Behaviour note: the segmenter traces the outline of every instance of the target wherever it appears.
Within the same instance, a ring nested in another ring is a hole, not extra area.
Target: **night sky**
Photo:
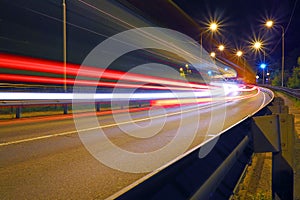
[[[266,61],[274,68],[279,67],[281,60],[281,28],[278,26],[268,30],[264,25],[266,19],[273,19],[275,23],[284,27],[285,29],[285,47],[286,67],[290,69],[297,64],[297,59],[300,55],[300,3],[296,0],[240,0],[188,0],[175,0],[176,4],[191,17],[200,24],[204,24],[211,20],[219,21],[222,29],[221,33],[214,36],[214,39],[221,43],[225,43],[230,49],[241,48],[245,51],[248,61],[254,64],[258,64],[262,58],[258,55],[252,54],[249,46],[250,41],[254,40],[255,38],[260,39],[265,43],[264,48],[267,55]]]
[[[267,61],[270,69],[275,70],[280,68],[281,56],[281,30],[278,26],[269,31],[263,25],[266,19],[274,19],[276,24],[282,25],[285,29],[285,45],[286,69],[292,69],[296,64],[297,58],[300,54],[300,4],[295,0],[225,0],[176,0],[172,1],[162,0],[141,1],[137,0],[123,0],[111,1],[95,0],[67,0],[68,62],[80,63],[91,49],[106,38],[120,32],[131,28],[109,16],[113,16],[132,24],[136,27],[151,26],[161,26],[181,31],[199,41],[199,34],[204,28],[206,23],[211,20],[216,20],[220,22],[221,29],[220,34],[214,34],[212,39],[219,43],[224,43],[228,52],[232,54],[237,47],[243,49],[247,61],[253,66],[254,70],[262,58],[260,53],[252,53],[250,49],[250,42],[255,38],[261,39],[264,43]],[[34,0],[20,1],[0,0],[0,51],[3,52],[37,57],[55,60],[62,60],[62,15],[61,1],[48,0],[38,1]],[[207,46],[208,51],[216,50],[213,43]],[[178,10],[173,8],[178,6]],[[205,43],[210,43],[208,39]],[[187,14],[183,14],[182,10]]]

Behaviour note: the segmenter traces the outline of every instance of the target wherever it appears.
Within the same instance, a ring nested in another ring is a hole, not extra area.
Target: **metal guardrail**
[[[299,161],[300,149],[300,141],[296,132],[295,131],[295,117],[293,114],[289,114],[289,108],[284,105],[284,101],[281,97],[276,97],[272,103],[272,106],[267,106],[270,111],[270,115],[253,117],[253,123],[252,128],[254,143],[254,153],[272,152],[272,199],[300,199],[300,193],[299,189],[300,175],[297,173],[300,169]]]
[[[3,107],[8,107],[15,108],[15,114],[16,118],[21,118],[22,114],[22,110],[24,107],[31,106],[55,106],[60,105],[62,108],[62,113],[64,114],[68,114],[68,108],[73,104],[72,100],[67,100],[57,99],[55,100],[25,100],[21,101],[11,100],[1,101],[0,99],[0,108]],[[111,103],[110,101],[99,100],[95,100],[95,102],[91,102],[90,100],[85,103],[94,104],[95,106],[95,111],[98,112],[101,110],[101,105]],[[138,107],[142,107],[142,105],[149,105],[149,100],[133,100],[129,102],[131,106],[135,105]],[[119,105],[122,109],[125,105],[120,101],[114,101],[114,105]]]
[[[264,85],[264,87],[274,90],[283,92],[295,98],[300,99],[300,89],[294,89],[283,87],[276,86]]]
[[[251,160],[253,152],[253,139],[251,129],[252,118],[249,116],[234,126],[226,130],[213,139],[191,150],[177,160],[149,175],[147,179],[136,182],[108,198],[109,199],[118,199],[122,200],[133,199],[229,199],[238,182],[240,181],[240,177]],[[270,113],[266,106],[252,116],[259,116]],[[198,155],[203,150],[212,149],[203,159]],[[263,91],[270,95],[273,100],[274,94],[270,90],[262,88]]]
[[[155,174],[148,179],[134,187],[129,187],[108,199],[120,199],[124,200],[131,199],[215,199],[228,199],[231,195],[237,181],[245,166],[249,163],[252,153],[250,142],[250,139],[247,135],[247,129],[249,129],[249,120],[246,122],[233,128],[211,141],[200,147],[195,149],[181,159],[166,168]],[[205,148],[215,143],[215,139],[217,142],[212,151],[204,158],[199,158],[199,152],[201,148]]]

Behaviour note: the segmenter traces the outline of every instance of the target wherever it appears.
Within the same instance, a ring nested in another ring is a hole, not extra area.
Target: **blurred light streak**
[[[66,79],[67,86],[68,85],[74,85],[75,83],[79,85],[90,86],[100,86],[104,87],[121,88],[145,89],[166,90],[189,90],[193,91],[195,89],[191,88],[172,87],[164,86],[147,85],[141,84],[131,84],[116,82],[108,82],[98,81],[84,80]],[[47,77],[39,76],[24,75],[14,74],[0,74],[0,81],[22,82],[37,83],[54,84],[58,84],[62,85],[63,84],[65,80],[62,78]]]
[[[151,100],[150,103],[151,106],[179,106],[192,104],[211,103],[224,102],[241,100],[254,97],[258,95],[260,91],[259,88],[256,88],[257,91],[254,93],[252,93],[244,95],[233,96],[215,97],[211,97],[187,99],[172,99],[164,100],[166,99],[155,100]]]
[[[0,92],[0,99],[3,100],[72,100],[76,99],[83,100],[96,100],[105,101],[123,99],[136,99],[143,100],[160,99],[164,99],[183,98],[200,98],[210,96],[210,92],[175,92],[177,93],[169,92],[160,92],[152,93],[154,92],[144,93],[44,93],[22,92]]]
[[[98,7],[95,6],[83,0],[78,0],[78,1],[87,6],[113,19],[112,22],[118,21],[120,25],[127,28],[134,29],[140,27],[141,27],[141,25],[139,26],[134,25],[130,23],[127,21],[123,20],[124,16],[122,17],[118,17],[120,13],[115,13],[111,14],[112,10],[106,11],[104,9],[103,4],[101,8],[101,1],[97,3]],[[169,35],[166,35],[162,33],[162,36],[160,37],[148,33],[148,32],[141,30],[136,29],[142,36],[148,38],[154,42],[166,46],[170,46],[170,45],[177,51],[178,55],[183,54],[189,55],[189,56],[195,58],[193,59],[198,59],[198,57],[193,55],[186,51],[177,44],[177,45],[162,39],[163,38],[169,37]],[[145,25],[143,22],[143,25],[144,27],[150,25],[147,21]],[[131,19],[138,19],[144,22],[146,21],[142,20],[139,18],[138,18],[135,17]],[[133,44],[128,44],[131,45]]]
[[[163,85],[169,85],[190,88],[206,89],[210,86],[203,84],[197,84],[186,82],[179,80],[174,80],[160,77],[158,78],[150,76],[113,70],[91,67],[77,65],[75,64],[67,64],[67,75],[72,75],[76,76],[80,70],[80,75],[89,77],[98,78],[110,79],[115,80],[122,80],[138,82],[149,83],[159,83]],[[0,54],[0,65],[2,68],[6,68],[20,70],[25,70],[29,71],[50,73],[57,74],[63,74],[63,63],[58,62],[39,59],[23,57],[14,55]]]
[[[249,98],[256,96],[259,92],[259,88],[253,87],[250,94],[241,95],[237,96],[221,96],[214,94],[215,97],[213,97],[210,91],[198,92],[160,92],[152,93],[154,92],[142,93],[44,93],[22,92],[0,92],[0,99],[5,101],[6,100],[90,100],[101,101],[124,100],[150,100],[150,106],[160,106],[179,105],[201,103],[228,101],[239,100]],[[254,89],[258,92],[253,93]]]

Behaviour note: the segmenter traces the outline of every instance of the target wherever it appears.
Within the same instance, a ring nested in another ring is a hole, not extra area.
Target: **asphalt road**
[[[206,105],[200,107],[192,106],[186,106],[179,108],[157,109],[130,113],[131,120],[124,114],[100,116],[87,116],[74,119],[59,117],[33,118],[21,121],[13,121],[6,123],[0,122],[0,189],[1,199],[104,199],[146,175],[147,171],[165,164],[188,149],[195,147],[219,132],[221,128],[226,129],[259,109],[269,98],[265,93],[259,93],[256,97],[225,103],[226,106],[214,105],[213,107]],[[130,155],[139,155],[140,162],[120,154],[118,147],[127,152],[135,152]],[[173,151],[157,155],[156,153],[167,146],[171,146]],[[106,137],[99,136],[100,129],[105,133]],[[92,123],[96,121],[100,123],[97,127]],[[107,139],[111,140],[110,144],[102,141]],[[103,151],[106,156],[102,161]],[[221,123],[224,116],[225,122]],[[118,122],[114,118],[119,117]],[[127,172],[131,170],[135,173]]]

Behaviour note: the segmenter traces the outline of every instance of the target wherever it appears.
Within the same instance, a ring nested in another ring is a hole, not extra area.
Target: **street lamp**
[[[263,53],[263,62],[265,63],[266,52],[263,50],[263,43],[260,41],[255,41],[253,44],[253,48],[258,51],[262,51]]]
[[[68,91],[67,90],[66,81],[66,66],[67,52],[66,47],[67,49],[66,44],[66,2],[67,1],[63,0],[62,4],[63,10],[63,58],[64,74],[64,92]]]
[[[263,69],[263,85],[264,83],[264,79],[265,79],[264,75],[265,67],[266,69],[266,65],[267,64],[263,63],[259,66]]]
[[[216,53],[215,52],[211,52],[210,55],[211,56],[213,60],[213,64],[216,65],[216,59],[215,61],[216,55]]]
[[[210,30],[212,32],[216,32],[218,30],[218,26],[220,26],[215,22],[211,22],[209,25],[208,30]],[[206,30],[205,30],[201,32],[200,35],[201,52],[201,60],[203,56],[203,35]]]
[[[272,20],[268,20],[267,22],[266,20],[266,25],[269,29],[270,28],[273,26],[274,22]]]
[[[281,35],[282,39],[282,64],[281,62],[282,68],[281,83],[282,88],[284,85],[284,41],[285,31],[283,26],[281,25],[279,25],[282,31],[282,37]],[[271,20],[268,20],[265,25],[267,26],[265,27],[272,28],[274,24],[275,23]]]
[[[210,55],[213,59],[214,58],[216,57],[216,53],[215,52],[211,52]]]
[[[239,49],[236,53],[236,56],[237,54],[238,58],[242,58],[241,57],[243,54],[244,53],[240,50]],[[245,70],[246,72],[245,68],[245,64],[242,60],[243,67],[243,71],[244,75],[243,73],[244,80],[245,78],[245,73],[246,75]]]
[[[216,31],[218,27],[218,24],[215,22],[212,22],[209,27],[211,29],[209,30]]]
[[[263,44],[259,41],[256,41],[256,43],[255,41],[253,45],[254,49],[258,50],[261,49],[262,45]]]
[[[66,0],[64,0],[62,1],[63,17],[63,60],[64,76],[64,92],[67,92],[67,81],[66,70],[67,54],[67,46],[66,29]],[[64,114],[67,114],[68,110],[67,104],[64,104]]]
[[[240,57],[243,55],[243,52],[239,50],[238,50],[236,54],[239,58]]]
[[[187,64],[185,65],[186,69],[186,72],[189,74],[191,74],[191,69],[189,69],[189,65]]]
[[[225,49],[225,46],[221,44],[221,46],[220,44],[218,48],[221,52],[222,51]]]

